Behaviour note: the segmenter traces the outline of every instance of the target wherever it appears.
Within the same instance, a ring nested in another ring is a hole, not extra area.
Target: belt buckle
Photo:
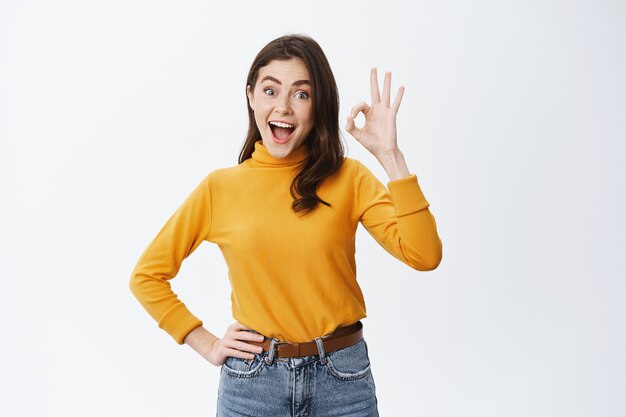
[[[278,346],[280,345],[284,345],[289,344],[288,342],[284,341],[277,341],[274,348],[275,350],[275,358],[279,357],[278,356]]]
[[[279,357],[278,354],[278,345],[281,344],[287,344],[287,342],[283,341],[278,341],[274,343],[274,353],[272,361]],[[269,366],[269,355],[272,351],[268,349],[268,355],[266,356],[265,356],[264,360]],[[272,339],[270,339],[270,347],[272,343]]]

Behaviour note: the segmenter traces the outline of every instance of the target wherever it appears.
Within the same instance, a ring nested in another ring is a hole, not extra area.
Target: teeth
[[[293,128],[294,126],[289,124],[280,122],[273,121],[269,122],[269,123],[279,127],[288,128]]]

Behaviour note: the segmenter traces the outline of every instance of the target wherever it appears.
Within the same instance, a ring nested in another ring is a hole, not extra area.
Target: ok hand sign
[[[346,130],[369,151],[378,158],[382,154],[394,152],[397,148],[396,115],[401,102],[404,91],[404,86],[400,86],[396,95],[393,105],[390,107],[391,72],[386,72],[385,75],[382,96],[382,101],[380,96],[376,68],[372,68],[370,75],[371,99],[372,104],[371,106],[364,102],[359,103],[353,107],[350,114],[347,119]],[[360,111],[363,113],[366,119],[365,124],[361,129],[355,126],[354,119]]]

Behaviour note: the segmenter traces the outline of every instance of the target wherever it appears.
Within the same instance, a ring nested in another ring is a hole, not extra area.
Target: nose
[[[280,114],[286,114],[290,112],[290,107],[289,98],[287,95],[283,95],[283,97],[278,100],[275,107],[275,111]]]

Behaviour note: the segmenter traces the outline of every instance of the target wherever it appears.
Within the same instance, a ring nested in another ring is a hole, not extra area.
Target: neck
[[[267,148],[263,144],[262,140],[257,140],[255,143],[253,152],[250,159],[252,164],[259,167],[293,167],[297,166],[306,160],[308,156],[308,151],[304,143],[283,158],[276,157],[270,154]]]

